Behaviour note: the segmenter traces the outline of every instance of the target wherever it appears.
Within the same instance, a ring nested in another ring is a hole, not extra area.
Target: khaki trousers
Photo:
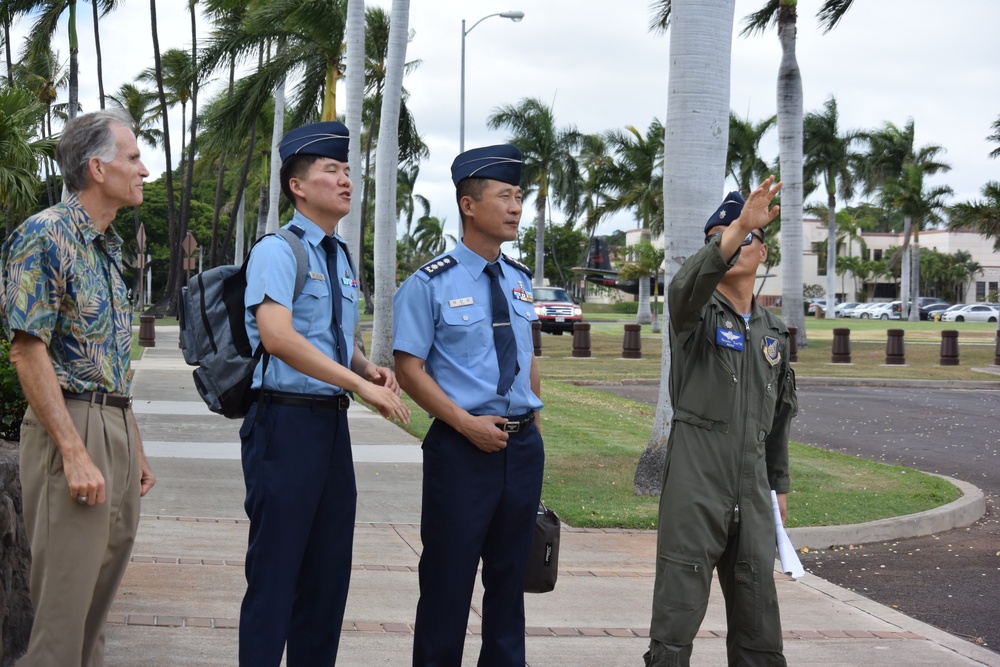
[[[25,522],[32,553],[30,588],[35,614],[27,655],[18,664],[24,667],[101,667],[104,663],[104,624],[130,557],[139,518],[140,471],[130,409],[106,407],[76,400],[66,400],[67,408],[92,460],[106,478],[106,501],[89,507],[71,499],[60,452],[29,406],[21,427],[20,468]]]

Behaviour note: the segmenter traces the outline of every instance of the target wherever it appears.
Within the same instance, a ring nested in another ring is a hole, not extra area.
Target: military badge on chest
[[[780,344],[778,339],[770,336],[764,336],[761,343],[761,347],[764,358],[772,367],[781,361],[781,357]]]
[[[744,335],[731,329],[731,323],[727,321],[725,327],[717,327],[716,332],[715,341],[717,345],[738,351],[743,351],[744,347]]]

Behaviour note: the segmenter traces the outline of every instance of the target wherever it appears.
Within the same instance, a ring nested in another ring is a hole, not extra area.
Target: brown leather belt
[[[530,412],[525,415],[509,418],[505,424],[498,424],[499,429],[509,433],[516,433],[527,429],[530,425],[534,424],[535,412]]]
[[[64,399],[90,402],[94,404],[117,408],[129,408],[132,403],[132,398],[128,396],[115,395],[102,392],[86,392],[74,393],[63,390]]]
[[[262,403],[278,406],[295,407],[317,409],[348,410],[350,405],[350,399],[347,394],[331,395],[289,394],[277,392],[264,391],[260,397]]]

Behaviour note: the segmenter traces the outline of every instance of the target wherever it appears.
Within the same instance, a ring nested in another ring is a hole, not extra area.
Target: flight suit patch
[[[744,335],[738,332],[722,327],[716,327],[716,344],[725,347],[738,351],[743,351],[744,347]]]
[[[779,343],[778,339],[770,336],[764,336],[761,344],[764,357],[769,364],[773,367],[781,361],[781,356]]]

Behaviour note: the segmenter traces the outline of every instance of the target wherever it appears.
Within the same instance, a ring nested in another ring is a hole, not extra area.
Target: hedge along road
[[[996,600],[1000,598],[1000,526],[997,503],[1000,492],[1000,391],[978,391],[930,388],[805,386],[801,381],[798,390],[800,411],[792,426],[792,439],[817,447],[958,478],[978,486],[987,495],[987,515],[971,527],[934,536],[814,552],[802,555],[803,564],[814,574],[967,639],[1000,652],[1000,615],[996,610]],[[654,405],[660,388],[654,385],[590,385],[596,388]]]

